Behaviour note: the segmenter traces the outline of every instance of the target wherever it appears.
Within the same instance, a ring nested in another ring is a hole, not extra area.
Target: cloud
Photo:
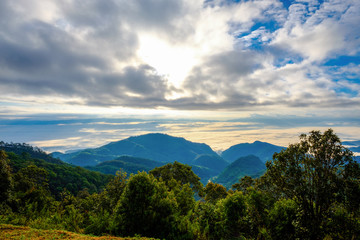
[[[44,2],[24,0],[14,1],[5,0],[0,3],[0,93],[6,102],[43,103],[46,110],[49,103],[72,106],[93,106],[110,108],[119,107],[158,109],[162,108],[194,110],[215,109],[219,110],[230,109],[239,110],[260,109],[325,108],[346,106],[354,108],[360,103],[356,69],[357,65],[329,66],[324,65],[329,59],[336,59],[340,56],[358,56],[360,48],[359,17],[360,3],[354,0],[306,1],[296,1],[287,7],[279,0],[237,1],[164,0],[134,1],[112,0],[104,2],[96,0],[82,1],[71,0],[63,1],[57,0]],[[171,54],[163,54],[147,45],[148,51],[144,51],[145,42],[150,39],[164,46]],[[173,74],[177,74],[181,69],[181,79],[174,80]],[[140,51],[152,53],[147,59]],[[187,53],[180,56],[174,54],[182,51]],[[156,55],[166,58],[159,62]]]
[[[358,25],[353,24],[359,21],[359,16],[354,12],[358,12],[360,8],[360,2],[349,0],[344,1],[332,0],[321,4],[317,1],[300,1],[290,6],[287,20],[284,25],[284,27],[277,30],[275,37],[271,44],[278,45],[291,49],[307,58],[311,61],[321,61],[335,54],[353,54],[358,53],[359,47],[359,41],[357,40],[359,36]]]
[[[140,120],[135,118],[109,118],[102,116],[94,116],[90,117],[79,115],[67,116],[55,114],[50,114],[46,116],[29,116],[25,119],[11,119],[11,116],[0,120],[0,131],[2,135],[2,141],[25,142],[41,147],[49,151],[76,149],[83,148],[98,147],[107,143],[124,139],[130,136],[134,136],[152,132],[160,132],[185,138],[192,141],[207,143],[216,150],[224,150],[232,145],[244,142],[252,142],[256,140],[266,141],[275,144],[286,146],[290,143],[297,142],[299,135],[315,129],[323,131],[331,127],[344,140],[357,140],[360,128],[359,113],[355,116],[349,115],[344,112],[335,112],[329,113],[297,114],[292,115],[286,114],[254,114],[229,120],[214,120],[210,121],[205,117],[191,120],[181,119],[174,120],[169,118],[159,119]]]

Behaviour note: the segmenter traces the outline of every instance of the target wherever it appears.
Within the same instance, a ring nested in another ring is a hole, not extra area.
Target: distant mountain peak
[[[238,158],[250,155],[254,155],[258,157],[264,162],[265,162],[272,159],[273,154],[276,152],[280,152],[284,147],[278,146],[265,142],[259,141],[258,140],[251,143],[242,143],[232,146],[226,150],[222,152],[221,156],[226,160],[230,162],[232,162],[238,159]]]
[[[248,176],[252,176],[256,175],[260,173],[266,169],[264,162],[260,160],[257,156],[253,155],[247,155],[249,156],[244,156],[239,158],[226,167],[222,173],[216,178],[216,182],[217,182],[229,188],[233,184],[237,182],[241,178],[247,175]]]

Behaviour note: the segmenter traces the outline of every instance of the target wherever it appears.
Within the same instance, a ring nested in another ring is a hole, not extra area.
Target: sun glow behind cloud
[[[192,67],[198,63],[198,60],[195,54],[195,50],[190,47],[183,46],[179,45],[172,45],[163,40],[158,37],[149,35],[141,35],[139,39],[140,44],[140,48],[138,49],[137,53],[141,60],[146,63],[155,68],[159,74],[163,75],[173,84],[178,88],[189,73]]]

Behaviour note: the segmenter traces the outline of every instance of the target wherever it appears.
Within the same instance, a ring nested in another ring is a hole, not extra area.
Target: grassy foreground
[[[0,224],[0,240],[26,240],[30,239],[41,240],[58,240],[62,239],[81,240],[88,240],[86,239],[95,240],[155,240],[152,238],[139,237],[137,238],[127,238],[115,237],[109,236],[95,237],[88,235],[83,235],[61,230],[46,230],[34,229],[29,227],[9,225],[10,224]]]

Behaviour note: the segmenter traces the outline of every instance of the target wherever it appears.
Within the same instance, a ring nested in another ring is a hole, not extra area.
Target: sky
[[[153,132],[160,132],[183,137],[192,141],[208,143],[214,150],[223,150],[234,144],[259,140],[285,146],[298,140],[298,135],[313,130],[324,130],[331,128],[344,140],[360,140],[360,1],[356,0],[126,0],[16,0],[1,0],[0,5],[0,140],[8,142],[24,142],[41,147],[47,151],[66,150],[95,147],[132,136]]]

